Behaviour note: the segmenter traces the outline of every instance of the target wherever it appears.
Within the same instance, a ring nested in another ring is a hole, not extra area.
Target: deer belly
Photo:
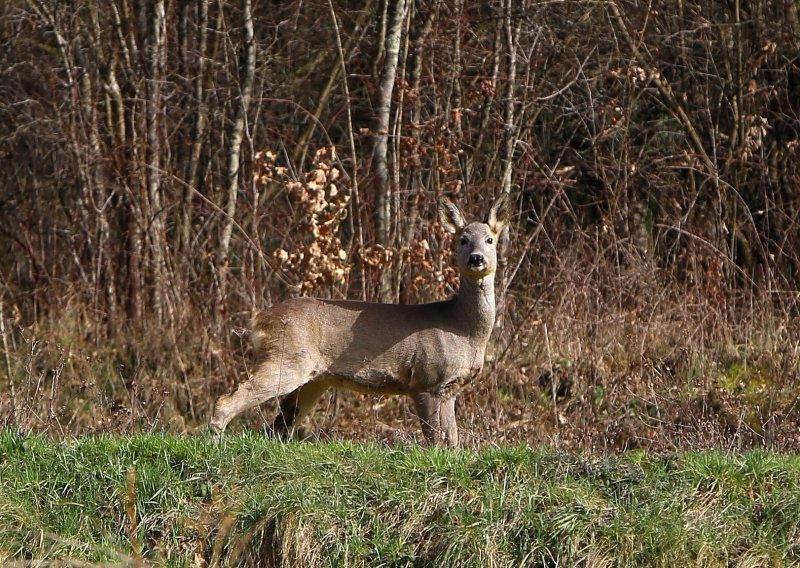
[[[408,393],[407,383],[405,382],[395,374],[375,369],[368,369],[366,372],[353,374],[348,376],[340,375],[335,375],[331,377],[331,385],[335,388],[370,394],[398,395]]]

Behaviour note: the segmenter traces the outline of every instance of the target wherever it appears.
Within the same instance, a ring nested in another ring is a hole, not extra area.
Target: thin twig
[[[346,106],[348,135],[353,171],[351,176],[352,194],[350,217],[353,224],[353,233],[357,235],[359,251],[364,251],[363,227],[361,221],[361,210],[358,185],[358,178],[356,169],[358,163],[354,139],[350,94],[347,79],[346,63],[342,46],[338,23],[332,0],[328,0],[331,16],[335,31],[337,46],[342,72],[342,84],[347,102]],[[362,299],[366,300],[366,283],[362,277]]]

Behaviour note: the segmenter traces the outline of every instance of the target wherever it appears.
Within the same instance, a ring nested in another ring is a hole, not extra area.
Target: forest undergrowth
[[[469,213],[483,211],[501,193],[509,194],[513,219],[498,281],[500,311],[484,372],[460,394],[456,410],[467,448],[519,443],[594,451],[767,448],[784,452],[800,451],[800,20],[795,0],[646,2],[571,0],[560,2],[432,0],[239,2],[59,2],[10,0],[0,6],[0,426],[64,439],[84,433],[190,433],[205,429],[214,401],[245,378],[253,362],[245,331],[253,311],[300,294],[409,304],[445,299],[458,288],[449,238],[436,219],[439,197],[448,195]],[[303,431],[318,440],[416,441],[419,431],[408,400],[335,393],[323,399]],[[272,402],[234,422],[233,431],[264,431],[276,407]]]
[[[704,298],[657,287],[657,278],[622,295],[622,286],[603,291],[576,282],[581,274],[571,272],[522,294],[510,291],[502,329],[496,331],[483,373],[459,395],[457,413],[467,447],[525,442],[587,451],[766,448],[791,452],[800,450],[800,332],[795,314],[744,297],[738,305],[717,305]],[[92,327],[85,311],[67,305],[56,318],[37,326],[7,325],[3,333],[3,364],[12,388],[3,392],[2,424],[22,432],[45,432],[56,437],[89,433],[195,432],[206,427],[215,398],[245,378],[253,359],[244,328],[230,328],[224,340],[187,318],[184,329],[131,331],[123,328],[99,343],[85,330]],[[320,440],[341,439],[406,443],[420,436],[412,404],[405,398],[330,392],[301,429],[301,437]],[[275,400],[235,421],[231,429],[267,431],[276,410]],[[620,278],[635,280],[642,275],[623,274]]]

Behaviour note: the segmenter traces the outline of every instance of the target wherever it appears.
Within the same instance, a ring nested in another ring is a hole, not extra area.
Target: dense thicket
[[[76,1],[6,0],[0,3],[0,311],[9,384],[27,379],[40,392],[33,347],[43,335],[61,342],[43,378],[57,400],[61,372],[82,374],[70,351],[109,361],[108,381],[127,388],[103,396],[130,402],[147,384],[153,400],[193,419],[202,418],[213,396],[232,385],[241,366],[235,329],[246,324],[251,308],[298,293],[412,302],[441,297],[454,284],[444,233],[434,220],[437,195],[456,196],[477,212],[499,191],[511,191],[517,212],[503,282],[508,289],[496,361],[505,395],[495,397],[496,427],[516,411],[523,420],[539,364],[554,378],[557,359],[605,393],[618,391],[603,379],[619,369],[620,350],[647,371],[678,367],[707,345],[751,349],[754,328],[761,332],[761,349],[782,352],[773,374],[788,382],[797,373],[796,321],[800,268],[800,22],[793,0],[525,1],[402,0],[230,2],[151,0]],[[712,409],[716,382],[704,379],[698,401]],[[2,403],[20,413],[19,393],[11,389]],[[514,412],[502,410],[506,399],[526,401]],[[560,425],[558,402],[554,394],[551,424]]]

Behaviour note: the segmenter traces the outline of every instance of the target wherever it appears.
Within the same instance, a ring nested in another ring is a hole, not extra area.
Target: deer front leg
[[[420,393],[414,396],[415,407],[421,423],[422,430],[427,442],[432,445],[441,445],[445,443],[451,447],[456,447],[458,443],[458,436],[454,408],[455,400],[454,396],[446,398],[429,393]]]

